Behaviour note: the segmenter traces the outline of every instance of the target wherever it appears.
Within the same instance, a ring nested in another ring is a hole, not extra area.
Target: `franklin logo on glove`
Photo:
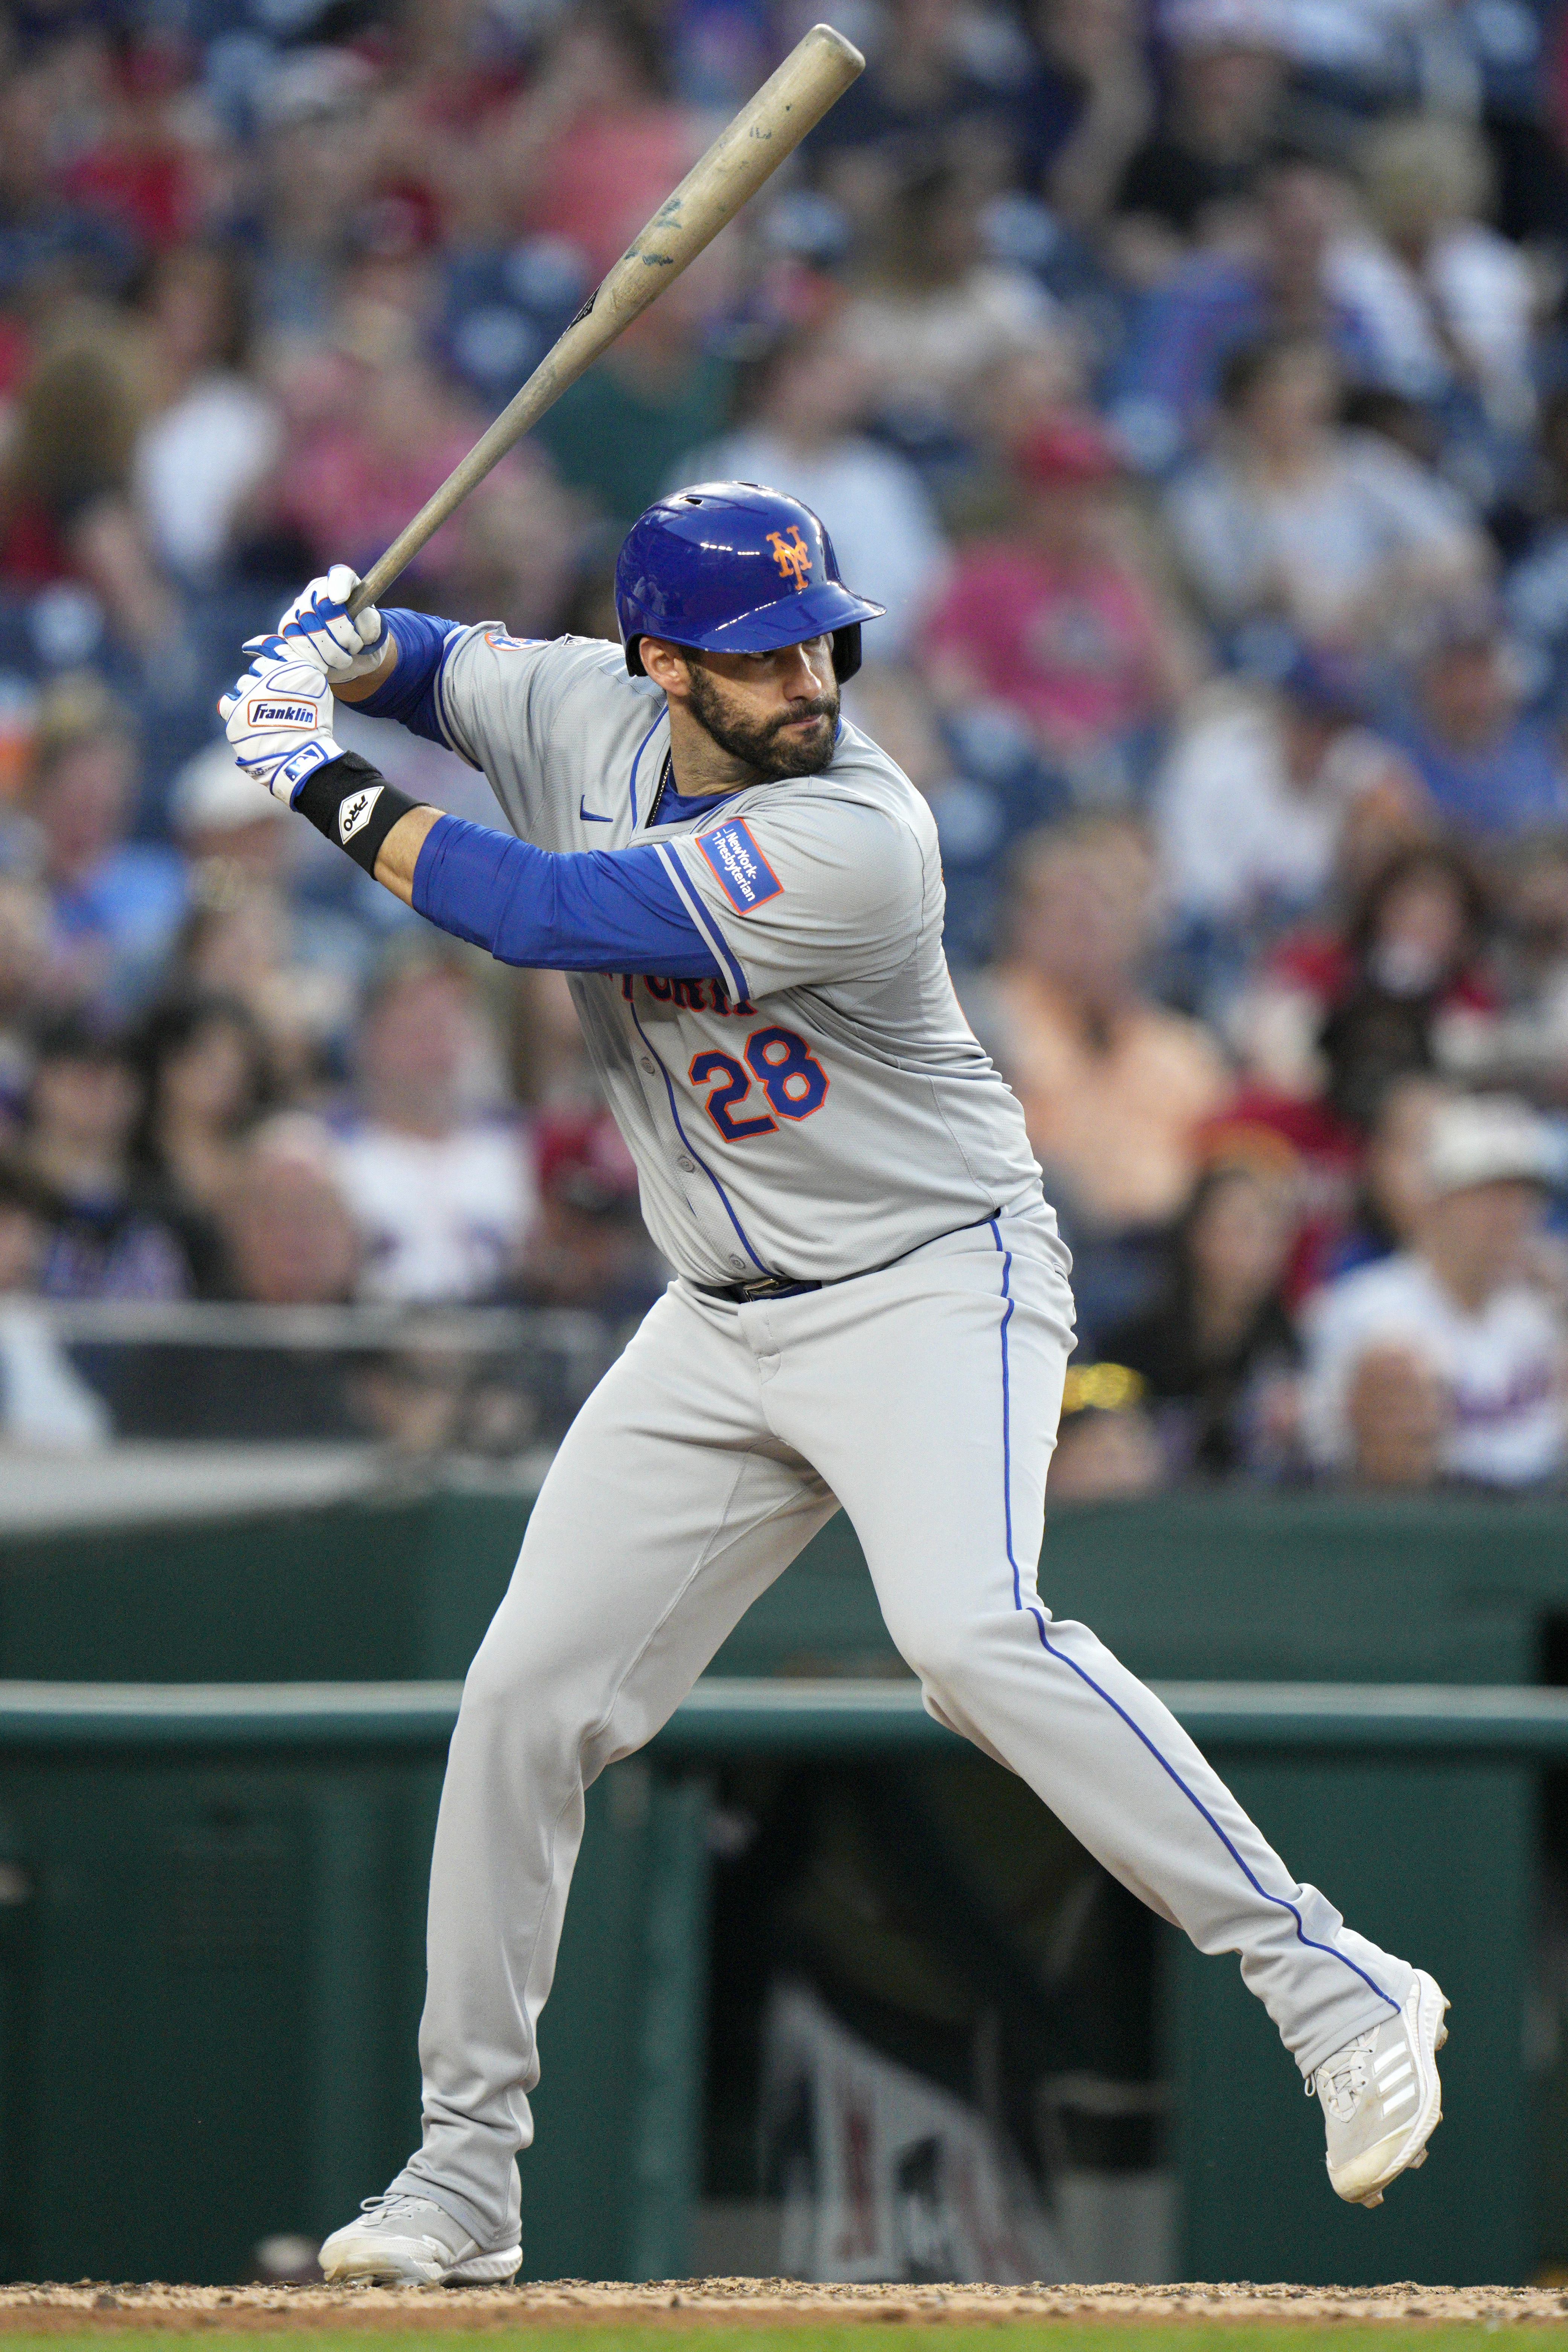
[[[281,702],[252,696],[247,706],[247,723],[250,728],[288,727],[314,731],[321,725],[322,714],[319,705],[310,702]]]

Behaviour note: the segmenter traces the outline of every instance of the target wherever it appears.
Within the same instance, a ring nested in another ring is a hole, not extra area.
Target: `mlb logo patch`
[[[318,767],[330,761],[334,755],[326,745],[318,740],[305,745],[286,761],[274,780],[272,788],[277,797],[277,785],[281,782],[290,792]]]
[[[743,820],[734,819],[698,839],[698,845],[738,913],[746,914],[781,892],[783,886],[763,855]]]

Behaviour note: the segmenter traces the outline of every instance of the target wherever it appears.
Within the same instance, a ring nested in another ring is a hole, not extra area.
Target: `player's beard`
[[[776,716],[766,719],[751,719],[733,709],[719,681],[696,659],[687,661],[690,712],[720,748],[768,781],[816,774],[826,769],[832,760],[839,711],[837,685],[820,697],[795,700]],[[808,716],[820,723],[798,734],[782,731]]]

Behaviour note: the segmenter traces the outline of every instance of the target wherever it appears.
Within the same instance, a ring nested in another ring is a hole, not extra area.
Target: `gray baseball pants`
[[[735,1306],[673,1285],[583,1409],[540,1491],[510,1586],[469,1671],[448,1762],[433,1858],[423,2027],[424,2143],[394,2187],[439,2201],[488,2249],[516,2242],[520,2192],[515,2154],[531,2140],[538,2019],[551,1985],[588,1784],[657,1733],[746,1610],[841,1503],[857,1530],[891,1637],[921,1682],[929,1711],[1020,1775],[1107,1870],[1206,1953],[1233,1952],[1304,2074],[1404,2000],[1412,1970],[1347,1928],[1324,1895],[1297,1883],[1169,1712],[1081,1623],[1054,1621],[1035,1592],[1045,1487],[1072,1335],[1067,1253],[1037,1193],[991,1222],[940,1238],[885,1270],[793,1297]]]

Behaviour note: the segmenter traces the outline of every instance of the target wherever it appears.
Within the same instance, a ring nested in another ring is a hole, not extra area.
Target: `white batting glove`
[[[334,737],[332,692],[328,677],[311,662],[261,655],[217,705],[238,764],[285,804],[292,805],[306,778],[319,767],[342,756]]]
[[[292,660],[312,662],[339,684],[367,675],[377,667],[386,652],[386,634],[381,614],[372,605],[352,619],[347,613],[348,600],[359,578],[349,565],[338,563],[312,582],[285,612],[273,638],[252,641],[247,651],[276,651]]]

